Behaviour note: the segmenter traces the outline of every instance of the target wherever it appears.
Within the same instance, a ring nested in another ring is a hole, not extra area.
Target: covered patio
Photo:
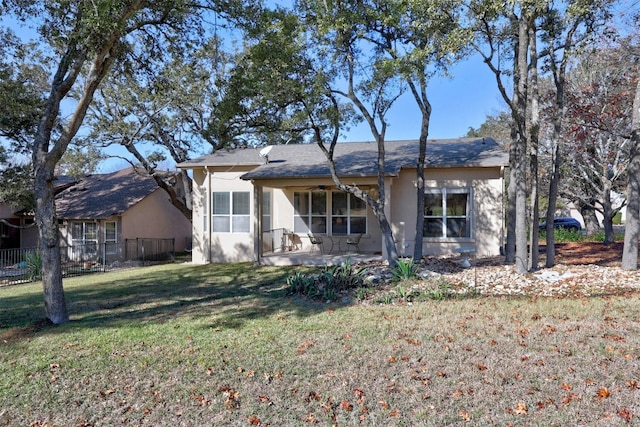
[[[338,265],[345,262],[349,259],[352,264],[374,262],[383,262],[382,255],[373,253],[338,253],[322,254],[316,251],[312,252],[299,250],[293,251],[270,253],[264,254],[261,259],[261,265],[280,266],[302,265],[307,266],[329,266]]]

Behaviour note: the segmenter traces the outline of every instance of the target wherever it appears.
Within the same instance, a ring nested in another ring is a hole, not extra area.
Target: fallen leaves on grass
[[[300,355],[305,353],[307,351],[306,350],[315,345],[316,342],[314,341],[306,341],[298,345],[297,354],[299,354]]]
[[[239,397],[239,392],[228,385],[223,385],[218,391],[222,392],[226,399],[224,403],[225,406],[232,409],[239,408],[240,404]]]
[[[632,412],[627,408],[626,407],[622,407],[618,412],[618,416],[627,422],[631,422],[634,416]]]
[[[627,387],[631,389],[640,389],[640,384],[638,381],[634,380],[627,380],[626,383]]]
[[[348,401],[344,400],[343,400],[340,405],[341,408],[346,411],[349,412],[353,411],[354,407],[352,403]]]
[[[525,403],[521,401],[517,402],[514,408],[506,408],[505,411],[506,413],[511,414],[521,415],[525,415],[528,413],[528,409]]]
[[[463,421],[468,422],[471,420],[471,416],[470,415],[467,411],[461,410],[460,409],[459,414],[460,416]]]
[[[258,396],[258,400],[260,403],[264,403],[268,405],[268,406],[272,406],[274,404],[273,402],[268,396],[264,395],[260,395]]]
[[[596,397],[599,400],[604,400],[610,397],[611,393],[606,387],[603,387],[598,390]]]
[[[210,406],[212,402],[211,400],[206,398],[202,395],[201,394],[195,395],[197,394],[192,394],[190,397],[194,400],[198,402],[198,406],[204,407],[205,406]]]

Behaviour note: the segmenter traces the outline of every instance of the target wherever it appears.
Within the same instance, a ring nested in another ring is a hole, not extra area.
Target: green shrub
[[[310,277],[303,273],[297,271],[292,275],[288,277],[286,281],[287,285],[287,294],[301,294],[307,296],[312,296],[315,291],[314,282],[314,278]]]
[[[427,297],[432,300],[441,301],[451,297],[455,294],[452,289],[451,284],[446,281],[442,280],[435,283],[435,286],[427,291]]]
[[[405,288],[402,286],[397,286],[395,290],[396,295],[402,300],[407,302],[411,302],[417,299],[420,295],[420,291],[416,289],[409,289]]]
[[[369,288],[363,286],[356,289],[355,296],[358,301],[365,301],[371,292]]]
[[[352,264],[351,258],[347,258],[345,262],[341,264],[329,267],[330,266],[325,267],[319,277],[326,287],[338,292],[350,289],[358,288],[364,285],[364,277],[365,269],[363,268],[356,269]]]
[[[392,270],[393,277],[397,280],[408,280],[414,278],[416,275],[417,269],[417,265],[414,264],[413,258],[401,258],[396,261],[396,264]]]
[[[27,273],[29,280],[40,280],[42,277],[42,260],[40,252],[26,252],[24,258],[26,265],[27,269]]]
[[[584,240],[585,238],[581,231],[575,230],[570,230],[565,228],[559,227],[554,229],[554,240],[556,243],[571,242],[579,242]],[[543,229],[539,235],[540,240],[546,239],[546,233]]]
[[[343,264],[332,266],[326,266],[321,272],[316,275],[307,275],[297,272],[287,278],[287,294],[301,294],[311,298],[321,297],[325,300],[335,300],[339,293],[351,289],[359,289],[365,286],[364,276],[365,272],[365,268],[356,268],[352,264],[351,259],[349,257]]]

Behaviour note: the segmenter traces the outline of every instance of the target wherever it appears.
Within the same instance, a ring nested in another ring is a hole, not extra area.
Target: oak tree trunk
[[[633,105],[631,145],[630,161],[628,169],[627,202],[628,200],[622,263],[622,268],[626,270],[637,270],[638,264],[638,241],[640,233],[640,81],[637,82]]]

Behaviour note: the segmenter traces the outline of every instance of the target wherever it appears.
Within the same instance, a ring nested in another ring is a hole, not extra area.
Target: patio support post
[[[254,244],[254,265],[261,265],[262,249],[262,236],[263,234],[261,217],[262,219],[263,190],[262,185],[257,185],[253,181],[254,195],[253,226],[254,234],[253,242]]]
[[[205,166],[206,180],[206,186],[204,198],[204,202],[205,204],[204,208],[205,220],[203,225],[206,227],[206,233],[202,234],[206,236],[205,238],[207,263],[212,263],[212,231],[213,221],[211,209],[212,209],[212,188],[211,177],[212,173],[207,166]]]

